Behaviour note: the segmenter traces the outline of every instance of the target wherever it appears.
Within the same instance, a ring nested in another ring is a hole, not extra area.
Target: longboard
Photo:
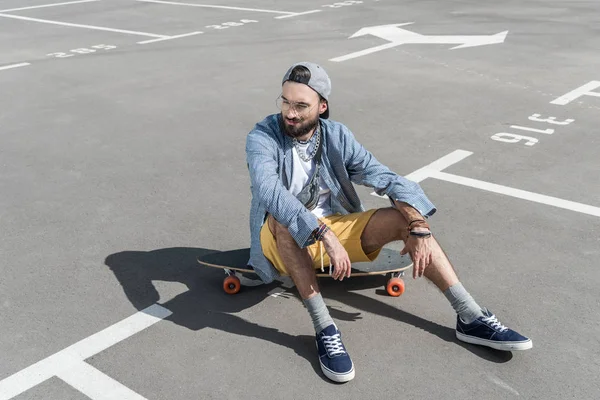
[[[376,275],[384,275],[389,274],[390,276],[386,284],[386,290],[389,295],[396,297],[401,295],[404,291],[404,282],[400,277],[413,265],[409,255],[400,255],[399,251],[383,248],[377,259],[372,262],[361,262],[352,264],[350,279],[354,277]],[[226,275],[223,282],[223,288],[226,293],[231,294],[235,294],[239,292],[241,288],[241,282],[236,272],[244,274],[252,274],[258,276],[247,262],[250,256],[250,248],[241,249],[222,252],[212,253],[198,258],[198,263],[204,266],[209,267],[223,269]],[[329,266],[325,265],[325,273],[318,269],[315,270],[317,277],[326,278],[333,278]],[[290,276],[287,274],[282,274],[282,276]]]

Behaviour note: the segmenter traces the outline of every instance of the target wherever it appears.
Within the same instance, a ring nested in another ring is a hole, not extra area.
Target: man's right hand
[[[347,251],[340,242],[334,232],[330,230],[331,231],[326,232],[323,238],[323,244],[334,268],[332,276],[335,279],[343,280],[344,277],[350,277],[351,269],[351,263]]]

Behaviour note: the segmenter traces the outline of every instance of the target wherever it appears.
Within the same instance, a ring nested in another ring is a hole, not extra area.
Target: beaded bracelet
[[[315,240],[320,241],[322,240],[324,236],[330,229],[327,225],[323,224],[321,224],[318,229],[314,231],[313,236]]]
[[[317,234],[317,238],[320,242],[322,240],[325,235],[330,229],[327,225],[323,224],[320,228]]]

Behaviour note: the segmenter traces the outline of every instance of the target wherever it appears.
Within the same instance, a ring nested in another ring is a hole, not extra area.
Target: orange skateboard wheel
[[[230,275],[225,278],[223,282],[223,288],[226,293],[231,294],[235,294],[239,292],[241,288],[241,284],[239,278],[233,275]]]
[[[386,290],[389,295],[395,297],[397,297],[401,296],[404,292],[405,288],[404,281],[400,278],[393,278],[389,279],[386,285]]]

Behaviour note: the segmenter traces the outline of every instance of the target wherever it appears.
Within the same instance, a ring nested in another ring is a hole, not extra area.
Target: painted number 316
[[[89,46],[92,48],[81,48],[73,49],[68,52],[57,52],[48,54],[48,56],[59,58],[65,58],[74,56],[77,54],[87,54],[96,52],[98,50],[109,50],[117,47],[113,45],[107,45],[102,44],[98,45]]]
[[[525,146],[534,146],[539,140],[534,137],[505,132],[501,132],[492,136],[491,139],[496,141],[508,143],[517,143],[523,141]],[[557,126],[563,126],[574,122],[574,119],[567,119],[560,121],[554,117],[542,118],[540,114],[534,114],[528,117],[529,121],[542,122]],[[549,128],[544,130],[540,129],[516,125],[511,125],[511,128],[518,130],[539,133],[548,135],[552,135],[556,130]]]

